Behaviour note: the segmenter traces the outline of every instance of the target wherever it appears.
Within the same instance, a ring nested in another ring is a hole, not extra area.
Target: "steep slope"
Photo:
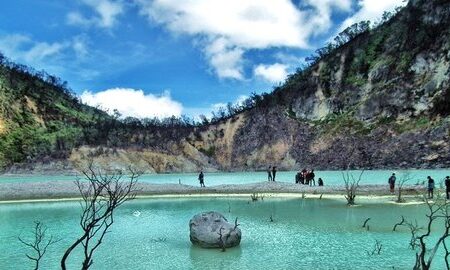
[[[106,166],[124,168],[132,164],[150,172],[195,171],[201,168],[208,170],[245,170],[264,169],[270,165],[276,165],[281,169],[296,169],[304,167],[335,169],[348,168],[425,167],[450,167],[450,2],[442,0],[412,0],[408,5],[388,21],[372,30],[357,32],[350,41],[320,55],[312,65],[290,76],[282,86],[276,88],[273,93],[252,97],[249,107],[239,113],[217,120],[213,124],[195,125],[172,118],[156,123],[154,119],[141,120],[130,118],[121,121],[97,109],[82,105],[56,78],[25,71],[20,65],[1,64],[0,84],[0,166],[11,172],[35,171],[79,168],[88,160],[93,159]]]

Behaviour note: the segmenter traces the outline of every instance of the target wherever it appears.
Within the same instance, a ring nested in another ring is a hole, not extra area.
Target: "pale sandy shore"
[[[138,183],[138,198],[160,196],[180,197],[193,196],[242,196],[257,193],[269,196],[297,197],[306,196],[310,198],[320,197],[329,198],[337,197],[342,198],[345,193],[345,186],[325,186],[321,187],[315,186],[312,187],[290,183],[280,182],[256,182],[258,183],[240,184],[231,184],[214,186],[202,188],[194,186],[179,184],[162,184]],[[0,183],[0,202],[35,201],[62,200],[73,200],[79,198],[79,193],[75,184],[70,181],[47,181],[45,182],[5,183]],[[390,193],[387,185],[361,185],[358,189],[358,195],[366,197],[390,197],[395,198],[395,194]],[[404,195],[415,196],[425,193],[422,186],[405,186],[404,191]]]

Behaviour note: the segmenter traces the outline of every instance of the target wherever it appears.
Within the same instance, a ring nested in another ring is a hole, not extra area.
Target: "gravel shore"
[[[138,183],[137,188],[139,189],[138,196],[145,196],[166,195],[171,196],[206,195],[240,195],[256,193],[297,196],[322,196],[326,197],[343,196],[345,193],[345,186],[324,186],[320,187],[316,186],[311,187],[297,184],[282,182],[256,182],[258,183],[240,184],[231,184],[214,186],[201,188],[202,187],[179,184],[162,184]],[[79,198],[79,192],[74,182],[68,181],[47,181],[45,182],[7,183],[0,183],[0,201],[24,201],[41,200],[74,199]],[[387,185],[361,185],[358,189],[358,195],[363,196],[395,196],[395,194],[390,193]],[[425,189],[421,186],[410,185],[404,187],[404,195],[415,195],[422,194]]]

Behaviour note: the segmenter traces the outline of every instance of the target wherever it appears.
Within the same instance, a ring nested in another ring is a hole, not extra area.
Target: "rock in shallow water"
[[[236,246],[240,244],[241,236],[241,230],[233,224],[229,223],[225,217],[220,213],[213,211],[209,212],[204,212],[196,215],[189,221],[190,231],[190,239],[193,244],[206,248],[222,248],[223,246],[227,248]],[[220,231],[222,235],[222,240],[220,236]]]

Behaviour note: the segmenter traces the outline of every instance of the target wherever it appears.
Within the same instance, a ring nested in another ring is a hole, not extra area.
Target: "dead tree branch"
[[[369,252],[369,251],[366,250],[367,254],[370,256],[376,255],[380,255],[381,253],[381,252],[383,245],[382,246],[381,241],[377,240],[376,241],[374,245],[373,250]]]
[[[445,241],[449,235],[450,227],[450,203],[446,200],[442,198],[438,197],[435,201],[430,201],[424,196],[425,201],[428,209],[428,213],[426,214],[427,220],[424,233],[417,236],[417,239],[419,250],[416,254],[416,262],[413,270],[429,270],[438,249],[442,244],[446,249],[446,245]],[[433,224],[440,223],[439,221],[442,221],[442,226],[440,229],[442,230],[438,236],[437,241],[430,243],[428,239],[432,232]],[[445,256],[445,262],[448,270],[448,256]],[[430,249],[427,249],[427,244],[432,246]]]
[[[26,254],[26,257],[35,263],[34,269],[37,270],[39,269],[40,263],[43,257],[47,251],[48,247],[58,242],[60,240],[54,239],[52,235],[47,239],[46,235],[47,229],[41,222],[35,220],[35,224],[33,234],[34,239],[27,241],[23,239],[19,236],[18,239],[21,243],[30,248],[31,248],[35,255]]]
[[[370,220],[372,218],[367,218],[364,222],[362,226],[364,228],[365,228],[367,224]]]
[[[405,221],[405,220],[404,216],[401,216],[401,221],[395,224],[393,228],[393,231],[396,231],[396,228],[399,226],[404,225]]]
[[[82,172],[86,181],[77,180],[75,183],[82,197],[81,204],[82,211],[79,224],[83,233],[65,252],[61,261],[61,266],[62,270],[66,270],[66,260],[75,248],[81,246],[83,250],[83,255],[82,270],[88,269],[92,266],[94,253],[102,243],[105,236],[114,222],[114,214],[116,209],[124,203],[135,198],[137,191],[136,185],[137,180],[141,173],[134,170],[130,167],[128,176],[129,180],[122,180],[123,176],[122,171],[104,171],[94,168],[91,162],[87,169]]]
[[[403,188],[405,184],[406,183],[412,179],[411,176],[410,172],[406,171],[399,180],[398,183],[398,194],[396,202],[399,203],[401,203],[405,201],[402,197],[402,194]]]
[[[364,170],[362,170],[358,178],[356,179],[350,172],[342,173],[343,179],[345,186],[346,193],[345,197],[348,205],[353,205],[355,204],[355,200],[357,193],[357,189],[359,188],[359,184],[361,180]]]

